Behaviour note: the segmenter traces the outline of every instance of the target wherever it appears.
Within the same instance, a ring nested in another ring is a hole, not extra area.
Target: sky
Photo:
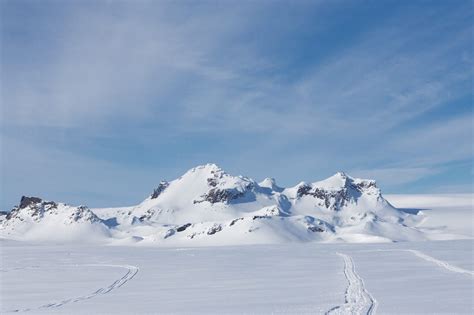
[[[25,195],[93,207],[134,205],[147,197],[161,180],[172,180],[194,166],[210,162],[216,163],[230,174],[248,176],[258,181],[273,176],[280,186],[292,186],[301,181],[315,182],[342,170],[353,176],[376,179],[383,193],[473,193],[473,5],[471,1],[263,1],[49,1],[1,0],[1,30],[0,209],[9,210]]]

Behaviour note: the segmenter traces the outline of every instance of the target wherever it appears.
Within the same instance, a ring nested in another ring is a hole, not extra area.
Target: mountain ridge
[[[88,230],[87,238],[110,243],[134,243],[164,245],[213,245],[317,241],[329,242],[336,241],[357,242],[417,240],[424,239],[424,234],[416,229],[416,223],[423,217],[405,213],[397,209],[384,199],[374,180],[354,178],[341,171],[324,180],[310,183],[303,182],[288,188],[278,186],[273,178],[267,178],[259,183],[248,177],[230,175],[214,163],[210,163],[192,168],[173,181],[162,181],[143,202],[131,207],[90,209],[84,206],[74,207],[61,203],[45,201],[37,197],[22,197],[20,203],[0,223],[0,236],[5,238],[49,240],[75,239],[76,235],[69,235],[70,230]],[[56,232],[52,231],[50,226],[55,226]]]

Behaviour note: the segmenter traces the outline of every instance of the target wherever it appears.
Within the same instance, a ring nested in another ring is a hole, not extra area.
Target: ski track
[[[135,277],[139,270],[138,266],[126,265],[97,264],[88,264],[84,265],[71,265],[74,267],[103,267],[122,268],[127,269],[127,272],[120,278],[116,280],[108,286],[102,287],[90,294],[71,298],[67,299],[57,302],[48,303],[35,308],[18,309],[7,311],[7,313],[20,312],[26,312],[34,310],[47,310],[47,309],[60,307],[66,304],[78,302],[90,299],[103,294],[106,294],[122,286],[129,281]],[[29,267],[25,267],[23,268],[13,268],[16,269],[25,269]]]
[[[366,289],[362,278],[356,273],[353,259],[348,255],[341,253],[335,253],[344,259],[344,274],[348,282],[348,286],[345,293],[345,304],[335,307],[326,312],[326,314],[366,314],[368,315],[376,313],[377,303],[375,299]],[[57,302],[45,304],[35,308],[15,309],[6,312],[29,312],[27,311],[55,308],[71,303],[79,302],[93,298],[99,295],[106,294],[122,286],[135,277],[140,268],[130,265],[89,264],[85,265],[71,265],[74,267],[101,267],[124,268],[128,270],[123,276],[107,286],[99,289],[90,294],[67,299]],[[474,277],[474,271],[468,270],[452,265],[447,262],[437,259],[420,251],[411,249],[400,249],[398,250],[376,250],[372,252],[383,251],[402,251],[409,252],[422,259],[452,272],[459,273]],[[0,272],[8,272],[9,270],[32,269],[36,269],[40,266],[32,266],[28,267],[18,267],[7,270],[3,269]]]
[[[435,264],[452,272],[464,274],[469,275],[474,278],[474,271],[467,270],[450,264],[449,263],[435,258],[417,250],[409,249],[405,250],[403,250],[413,254],[418,257],[427,261]]]
[[[418,250],[410,249],[389,249],[385,250],[379,249],[377,250],[365,250],[360,252],[408,252],[424,260],[434,264],[447,270],[452,272],[464,274],[469,276],[474,277],[474,271],[461,268],[453,265],[445,261],[437,259],[422,252]]]
[[[353,259],[348,255],[340,253],[335,253],[344,259],[344,274],[348,282],[348,286],[345,293],[345,302],[343,305],[334,307],[325,313],[327,314],[366,314],[368,315],[375,314],[377,305],[377,301],[373,297],[366,289],[362,278],[356,273]]]

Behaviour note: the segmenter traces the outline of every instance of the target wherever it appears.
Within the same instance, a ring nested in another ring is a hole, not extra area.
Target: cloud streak
[[[390,186],[409,184],[438,173],[445,164],[472,159],[472,110],[466,100],[472,99],[472,46],[471,30],[472,12],[469,1],[456,6],[441,3],[427,8],[419,3],[366,6],[340,2],[302,2],[292,5],[283,2],[239,3],[105,2],[63,4],[45,1],[42,5],[4,1],[2,5],[2,79],[1,134],[9,141],[31,147],[31,162],[23,160],[23,165],[11,158],[19,144],[4,146],[3,153],[12,169],[30,169],[44,176],[52,164],[40,168],[34,152],[64,153],[70,161],[79,160],[83,167],[108,163],[120,174],[119,168],[143,165],[136,178],[145,178],[153,163],[159,164],[163,177],[172,176],[180,169],[211,159],[233,170],[258,178],[281,175],[283,184],[289,185],[301,178],[314,180],[343,169],[379,177]],[[19,180],[9,171],[6,181],[18,181],[8,195],[20,194],[21,182],[27,181],[25,172]],[[29,22],[20,23],[19,15],[29,13]],[[110,176],[111,171],[98,172],[97,177]],[[58,174],[59,182],[67,181]],[[72,174],[64,171],[64,178]]]

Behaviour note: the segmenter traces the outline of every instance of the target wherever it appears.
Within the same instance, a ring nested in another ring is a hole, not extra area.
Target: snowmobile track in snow
[[[348,286],[345,293],[345,302],[342,306],[337,306],[329,310],[326,314],[366,314],[368,315],[375,314],[377,305],[376,301],[373,297],[366,289],[362,278],[356,273],[353,259],[349,256],[341,253],[336,253],[344,259],[344,274],[348,282]]]
[[[464,274],[468,276],[474,277],[474,271],[465,269],[452,265],[450,263],[438,259],[428,255],[418,250],[410,249],[394,249],[384,250],[378,249],[380,250],[367,250],[363,252],[408,252],[424,260],[439,266],[447,270],[452,272]]]
[[[87,295],[66,299],[58,302],[54,302],[42,305],[38,307],[34,308],[17,309],[8,311],[6,312],[25,312],[44,309],[54,308],[62,306],[66,304],[78,302],[90,299],[95,297],[99,295],[106,294],[122,286],[129,281],[135,277],[139,270],[139,268],[135,266],[129,265],[122,265],[100,264],[88,264],[84,265],[68,265],[63,267],[101,267],[124,268],[128,271],[120,278],[115,280],[114,282],[107,286],[100,288],[92,293]]]
[[[455,266],[452,265],[447,262],[440,260],[425,254],[417,250],[409,249],[408,249],[404,251],[406,251],[411,253],[418,257],[427,261],[435,264],[452,272],[460,273],[464,274],[469,275],[474,278],[474,272],[469,270],[468,270]]]

